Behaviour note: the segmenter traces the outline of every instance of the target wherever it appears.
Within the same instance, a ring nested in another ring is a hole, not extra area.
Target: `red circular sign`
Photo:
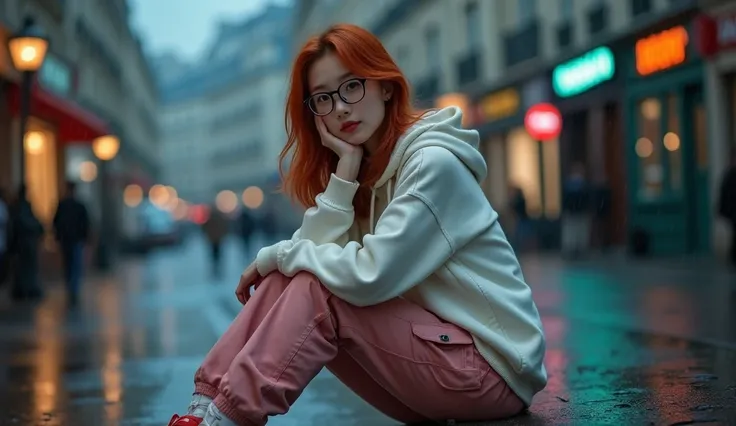
[[[526,114],[524,121],[525,127],[530,136],[535,139],[541,141],[547,141],[558,137],[562,128],[562,116],[560,112],[554,105],[547,103],[540,103],[530,107]]]

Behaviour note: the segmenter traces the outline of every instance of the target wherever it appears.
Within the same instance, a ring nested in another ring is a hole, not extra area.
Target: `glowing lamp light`
[[[167,187],[157,184],[153,185],[149,191],[149,199],[153,205],[159,208],[164,209],[170,201],[170,193]]]
[[[215,202],[217,209],[223,213],[227,214],[231,213],[237,209],[238,203],[237,195],[232,191],[226,190],[222,190],[217,196]]]
[[[125,205],[132,208],[136,207],[142,203],[143,197],[143,189],[138,185],[132,184],[127,186],[124,190],[123,197]]]
[[[87,183],[92,182],[96,179],[98,172],[97,166],[94,162],[90,161],[85,161],[80,164],[80,178],[82,181]]]
[[[244,190],[242,195],[242,199],[244,206],[250,209],[254,210],[259,208],[263,204],[264,198],[264,193],[260,188],[255,186],[251,186]]]
[[[525,116],[524,122],[526,130],[531,137],[539,141],[548,141],[558,137],[562,128],[562,116],[559,110],[554,105],[547,103],[540,103],[530,107]]]
[[[103,161],[108,161],[114,159],[120,148],[120,143],[119,138],[113,135],[104,135],[93,140],[92,147],[93,151],[96,157]]]
[[[43,132],[37,131],[31,131],[26,134],[24,140],[24,148],[27,153],[31,155],[37,155],[43,153],[46,145],[46,136]]]
[[[41,67],[48,51],[49,41],[35,24],[32,18],[26,18],[23,26],[19,33],[10,37],[8,41],[8,48],[13,65],[20,72],[37,72]]]
[[[183,200],[179,199],[172,213],[175,220],[180,221],[186,219],[189,215],[189,206],[187,202]]]
[[[194,205],[189,210],[189,217],[192,222],[196,224],[201,225],[205,223],[209,218],[210,212],[208,207],[204,205]]]

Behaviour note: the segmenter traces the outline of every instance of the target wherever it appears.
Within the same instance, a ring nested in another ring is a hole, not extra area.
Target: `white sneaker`
[[[210,404],[208,408],[205,416],[201,426],[238,426],[236,423],[229,419],[223,414],[217,408],[214,404]]]

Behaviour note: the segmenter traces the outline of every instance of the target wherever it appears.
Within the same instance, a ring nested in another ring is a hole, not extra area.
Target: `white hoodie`
[[[477,131],[461,129],[462,113],[457,107],[452,107],[428,113],[400,139],[382,176],[373,188],[370,219],[367,224],[354,221],[353,199],[359,185],[341,180],[333,174],[324,193],[317,197],[316,206],[306,211],[302,226],[291,239],[260,250],[255,261],[262,277],[276,269],[290,277],[303,270],[311,272],[336,296],[356,306],[374,305],[399,296],[414,302],[447,321],[462,327],[473,335],[475,344],[481,354],[527,405],[546,384],[547,376],[544,365],[545,341],[540,318],[529,287],[525,282],[517,259],[498,222],[498,215],[490,205],[479,184],[487,176],[486,164],[478,149],[479,137]]]

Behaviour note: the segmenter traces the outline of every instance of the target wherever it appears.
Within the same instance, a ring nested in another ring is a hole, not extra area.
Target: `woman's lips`
[[[341,131],[347,133],[351,133],[355,131],[360,124],[360,122],[347,122],[349,123],[344,123],[341,127]]]

